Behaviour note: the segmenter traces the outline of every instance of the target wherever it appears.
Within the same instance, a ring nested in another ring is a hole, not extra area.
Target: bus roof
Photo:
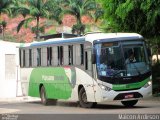
[[[124,41],[125,40],[129,40],[138,39],[142,39],[144,38],[140,35],[136,33],[92,33],[94,34],[90,34],[86,35],[85,40],[88,41],[93,42],[94,40],[98,40],[107,39],[109,43],[110,39],[112,42],[114,37],[115,38],[114,42],[115,41],[123,40],[121,39],[118,38],[123,38]]]
[[[37,46],[41,46],[55,44],[73,43],[82,43],[86,41],[93,43],[93,41],[98,40],[102,40],[104,39],[108,41],[106,42],[115,41],[119,41],[119,38],[123,38],[125,40],[141,39],[143,38],[142,36],[136,33],[92,33],[94,34],[90,33],[86,35],[81,37],[67,38],[57,38],[49,39],[45,41],[35,42],[30,43],[30,44],[24,46],[22,47],[27,47],[31,46],[32,47]],[[115,38],[115,40],[112,39]]]
[[[84,42],[85,40],[85,38],[83,37],[77,37],[73,38],[57,38],[49,39],[45,41],[44,41],[33,43],[32,42],[30,46],[33,46],[31,47],[36,46],[40,46],[53,44],[57,44],[70,43],[75,43]]]

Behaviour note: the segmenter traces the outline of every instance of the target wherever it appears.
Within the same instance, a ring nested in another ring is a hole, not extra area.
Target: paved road
[[[159,113],[160,115],[160,98],[153,99],[141,100],[140,100],[134,108],[126,108],[119,102],[107,102],[99,104],[94,108],[90,109],[80,108],[78,104],[74,102],[70,102],[60,101],[56,105],[42,106],[39,99],[34,100],[14,101],[10,101],[4,102],[6,101],[0,101],[0,114],[7,113],[29,114],[110,114],[129,113],[127,114],[133,113],[137,114],[142,113],[140,114],[146,113],[150,113],[154,114],[155,113]]]
[[[80,119],[76,119],[79,120],[81,119],[84,120],[86,119],[82,117],[86,117],[87,114],[91,114],[91,119],[98,117],[101,113],[101,115],[112,114],[158,114],[159,116],[159,120],[160,120],[160,98],[155,98],[157,99],[140,100],[137,105],[133,108],[126,108],[119,102],[108,102],[99,104],[94,108],[90,109],[80,108],[77,103],[73,102],[70,102],[60,101],[54,106],[55,105],[44,106],[41,104],[39,99],[27,101],[28,100],[22,101],[10,101],[4,102],[6,101],[0,101],[0,114],[7,114],[5,113],[14,114],[33,114],[31,115],[30,115],[31,119],[33,117],[32,115],[35,114],[42,114],[44,115],[40,117],[41,118],[45,117],[44,113],[45,114],[84,114],[83,116],[81,115]],[[56,117],[61,117],[66,118],[68,117],[61,115],[63,116],[55,116]],[[37,115],[36,117],[33,118],[36,120],[36,118],[37,116],[37,120],[39,119],[39,118]],[[105,119],[106,117],[104,116],[105,117],[100,117]],[[50,117],[47,115],[49,118],[47,120],[53,116]],[[70,118],[68,118],[68,120],[72,119]],[[26,118],[30,119],[27,117],[26,117]],[[118,116],[113,116],[116,117]],[[26,120],[28,119],[23,119]]]

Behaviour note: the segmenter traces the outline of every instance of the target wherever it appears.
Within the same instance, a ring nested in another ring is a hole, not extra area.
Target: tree
[[[1,18],[2,13],[6,13],[9,14],[10,12],[10,5],[13,3],[12,0],[0,0],[0,16]]]
[[[60,21],[59,19],[60,9],[56,3],[52,0],[23,0],[21,1],[23,2],[19,1],[18,6],[16,11],[24,16],[25,19],[20,22],[17,28],[17,32],[19,32],[22,26],[28,27],[28,24],[34,20],[36,20],[36,26],[34,26],[31,28],[33,32],[35,32],[37,40],[40,36],[40,34],[39,33],[44,31],[44,26],[41,26],[40,28],[40,18],[50,18],[55,20],[59,22]]]
[[[83,24],[81,20],[82,16],[86,15],[92,17],[93,19],[93,15],[97,15],[98,16],[94,17],[96,21],[99,16],[100,18],[100,14],[96,14],[101,12],[99,12],[100,10],[100,9],[95,1],[96,0],[61,0],[63,1],[62,5],[63,3],[63,7],[64,9],[63,10],[64,14],[70,14],[74,16],[75,16],[75,17],[77,21],[77,22],[74,26],[73,24],[72,31],[74,33],[80,34],[78,35],[84,34],[85,29],[85,25]]]
[[[2,13],[5,13],[10,15],[11,13],[11,7],[10,9],[12,2],[13,4],[12,0],[0,0],[0,30],[3,35],[3,40],[4,38],[4,31],[6,27],[7,23],[5,20],[2,20]]]
[[[120,0],[122,1],[116,0],[98,0],[102,5],[105,12],[104,19],[106,22],[106,27],[111,28],[112,28],[113,31],[124,31],[137,32],[144,35],[145,36],[149,37],[152,36],[159,35],[160,31],[160,9],[159,4],[160,6],[160,1],[158,0]]]
[[[2,32],[3,36],[3,40],[5,40],[5,29],[7,25],[7,22],[6,21],[2,21],[1,23],[0,21],[0,28]]]

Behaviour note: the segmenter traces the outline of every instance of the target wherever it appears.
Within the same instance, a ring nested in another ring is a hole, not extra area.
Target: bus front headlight
[[[151,85],[152,85],[152,81],[151,80],[147,82],[144,86],[144,88],[146,88]]]
[[[108,91],[111,91],[111,88],[107,86],[101,84],[97,84],[99,85],[101,89]]]

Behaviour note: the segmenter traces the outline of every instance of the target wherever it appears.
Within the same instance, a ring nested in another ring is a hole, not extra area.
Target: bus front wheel
[[[79,92],[79,103],[81,107],[86,108],[91,108],[95,106],[96,104],[96,102],[89,102],[87,101],[87,97],[85,89],[82,87]]]
[[[135,104],[139,101],[137,100],[132,100],[128,101],[121,101],[122,104],[126,107],[133,107],[135,105],[137,105]]]

